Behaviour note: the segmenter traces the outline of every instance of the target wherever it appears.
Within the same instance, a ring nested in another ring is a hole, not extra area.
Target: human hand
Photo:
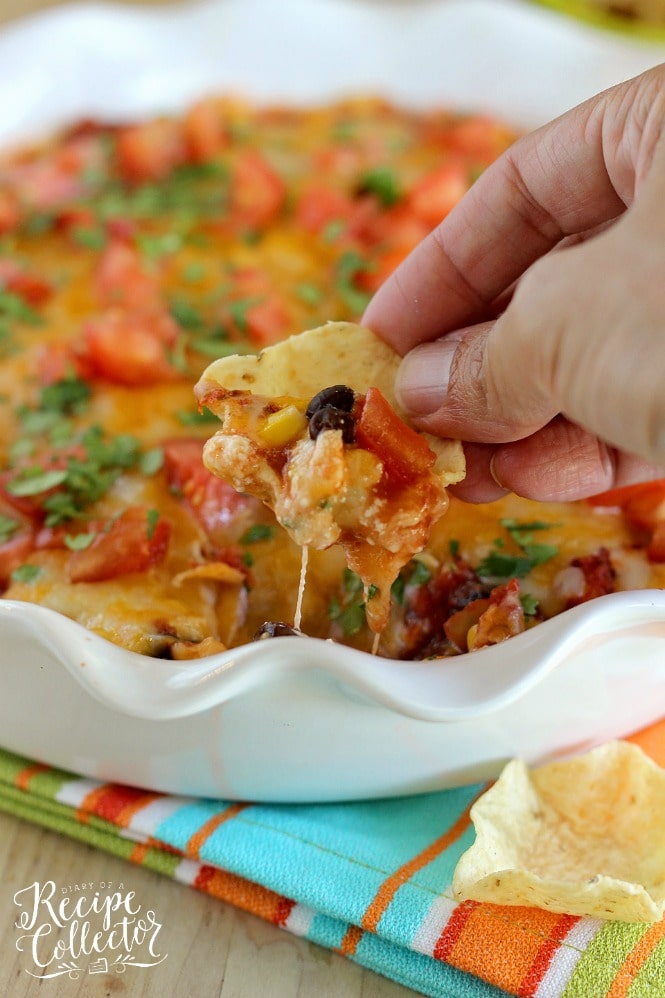
[[[397,394],[419,428],[466,441],[468,476],[454,491],[470,501],[489,501],[509,491],[540,500],[575,500],[614,487],[665,475],[665,64],[599,95],[516,143],[482,175],[462,201],[379,289],[362,320],[406,357],[398,374]]]

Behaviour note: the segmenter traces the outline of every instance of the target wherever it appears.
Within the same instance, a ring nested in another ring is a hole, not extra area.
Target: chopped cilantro
[[[409,577],[408,581],[408,585],[414,586],[423,585],[430,581],[431,577],[431,570],[421,561],[414,559],[414,568]]]
[[[201,280],[205,274],[205,267],[201,262],[193,261],[186,265],[183,271],[183,279],[189,283],[195,283]]]
[[[335,123],[332,130],[332,140],[341,143],[347,142],[354,138],[357,134],[357,122],[350,120],[342,120]]]
[[[343,575],[343,586],[344,592],[351,596],[361,594],[363,591],[363,583],[361,577],[348,568],[345,568]]]
[[[6,486],[7,491],[14,496],[19,497],[35,496],[58,486],[64,482],[68,474],[67,469],[44,470],[41,466],[31,466],[20,471],[17,476],[9,481]]]
[[[477,572],[481,577],[499,580],[506,580],[512,578],[524,578],[535,565],[527,555],[512,555],[503,553],[494,549],[477,565]]]
[[[18,528],[19,524],[18,521],[10,517],[4,515],[0,515],[0,543],[4,543],[12,537]]]
[[[455,539],[450,539],[448,544],[450,556],[454,559],[458,556],[460,548],[460,544],[459,540]]]
[[[44,322],[42,316],[28,305],[21,296],[0,288],[0,318],[6,320],[13,320],[22,322],[31,325],[40,325]]]
[[[14,569],[11,574],[11,579],[13,582],[29,584],[36,580],[36,578],[41,574],[41,569],[39,566],[32,564],[26,563]]]
[[[152,540],[160,515],[158,509],[152,508],[147,511],[147,528],[146,532],[148,541]]]
[[[162,447],[156,447],[143,452],[139,458],[139,467],[143,474],[149,476],[154,474],[162,468],[164,461],[164,453]]]
[[[190,345],[192,349],[207,356],[217,357],[228,356],[234,354],[246,354],[255,352],[254,348],[247,344],[213,336],[207,339],[195,337],[190,340]]]
[[[87,226],[78,226],[73,231],[73,237],[76,243],[83,247],[95,250],[100,250],[105,247],[107,240],[105,230],[100,226],[93,227]]]
[[[248,551],[244,551],[241,556],[241,560],[244,565],[249,568],[253,566],[254,562],[254,557],[252,553]]]
[[[525,593],[520,596],[520,600],[525,616],[535,616],[539,607],[539,602],[531,593]]]
[[[353,603],[347,607],[342,607],[337,599],[333,598],[330,602],[328,609],[328,615],[331,620],[339,623],[345,637],[350,637],[358,633],[366,623],[364,603]]]
[[[229,301],[226,306],[233,321],[239,330],[244,333],[248,331],[247,314],[250,308],[262,302],[263,296],[249,296],[233,301]]]
[[[71,376],[59,380],[43,388],[40,395],[39,410],[46,412],[55,412],[59,414],[64,414],[80,415],[86,407],[91,397],[91,388],[84,380]]]
[[[179,297],[172,300],[170,304],[170,308],[171,314],[180,326],[188,330],[199,330],[204,327],[204,321],[202,316],[197,309],[184,299]]]
[[[240,539],[240,544],[251,544],[267,540],[272,538],[274,533],[274,527],[269,524],[254,524],[247,529]]]
[[[67,548],[72,551],[79,551],[84,550],[90,546],[97,535],[97,531],[92,531],[85,533],[80,533],[75,535],[65,534],[64,538],[64,542]]]
[[[84,431],[79,440],[84,453],[66,453],[63,457],[66,466],[59,468],[45,468],[39,465],[19,469],[6,485],[8,491],[15,496],[35,496],[45,493],[42,506],[46,514],[45,526],[55,526],[82,516],[86,507],[100,499],[108,490],[123,471],[139,467],[147,474],[152,474],[160,467],[163,456],[160,448],[141,452],[139,441],[129,434],[121,434],[111,438],[106,438],[101,427],[94,425]]]
[[[360,315],[364,310],[370,299],[371,295],[356,286],[355,281],[358,276],[373,270],[373,264],[362,257],[354,251],[348,251],[343,254],[337,262],[336,269],[336,288],[344,304],[355,314]]]
[[[146,233],[137,235],[137,242],[140,250],[143,255],[150,259],[157,259],[163,256],[171,254],[178,251],[182,247],[183,238],[178,232],[167,232],[161,235],[154,235]]]
[[[180,423],[186,426],[196,426],[218,422],[218,417],[206,407],[203,407],[201,411],[195,410],[190,411],[184,410],[180,410],[176,412],[176,416]]]
[[[400,574],[393,583],[391,589],[391,598],[400,605],[404,605],[406,583],[404,577]]]
[[[298,297],[306,304],[312,306],[316,306],[321,302],[323,295],[322,291],[317,286],[307,282],[304,282],[296,286],[295,291]]]
[[[342,219],[332,219],[324,226],[321,232],[321,237],[325,243],[332,243],[338,240],[345,232],[347,228],[347,223]]]
[[[503,538],[495,538],[493,550],[477,565],[477,572],[482,577],[500,580],[526,577],[533,568],[550,560],[558,553],[558,548],[554,545],[532,542],[534,532],[548,529],[557,525],[541,521],[520,522],[507,518],[500,521],[519,550],[514,554],[504,551],[505,543]]]
[[[50,213],[42,212],[35,212],[29,216],[21,229],[26,235],[35,236],[41,235],[51,230],[55,224],[55,215]]]
[[[368,588],[367,593],[367,601],[375,598],[380,592],[379,588],[375,584],[371,584]]]
[[[378,167],[364,173],[360,179],[358,190],[362,193],[374,194],[384,207],[388,207],[399,201],[401,194],[394,172],[386,167]]]

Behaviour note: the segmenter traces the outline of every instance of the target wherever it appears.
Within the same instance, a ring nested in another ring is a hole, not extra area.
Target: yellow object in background
[[[536,0],[536,2],[568,15],[588,22],[597,26],[631,35],[641,39],[661,43],[665,40],[665,0]]]

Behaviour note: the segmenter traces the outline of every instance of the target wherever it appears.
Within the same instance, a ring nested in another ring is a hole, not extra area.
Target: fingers
[[[665,360],[663,320],[665,313],[665,241],[628,212],[621,222],[591,242],[549,256],[536,263],[520,283],[505,313],[495,322],[459,330],[431,343],[420,345],[403,360],[396,383],[398,398],[420,428],[441,435],[478,443],[510,443],[540,432],[560,414],[611,446],[657,465],[665,464]],[[557,492],[588,493],[604,488],[601,453],[591,459],[580,436],[566,443],[570,461],[576,465],[569,484],[551,485]],[[535,444],[530,452],[539,482],[547,481],[548,471],[539,458]],[[539,446],[555,446],[546,434],[535,439]],[[515,483],[504,475],[500,483],[513,488]],[[595,462],[596,470],[587,482],[586,477]],[[520,490],[534,490],[522,480]],[[652,209],[665,214],[661,204]]]
[[[475,444],[465,448],[467,460],[467,479],[450,490],[463,499],[472,502],[489,502],[510,490],[523,497],[540,501],[569,501],[585,498],[612,488],[665,478],[665,468],[609,447],[592,434],[558,416],[553,422],[525,440],[495,447]]]
[[[526,269],[563,239],[599,226],[618,216],[632,199],[637,172],[646,173],[657,137],[651,107],[644,95],[652,95],[657,84],[662,90],[665,70],[660,68],[598,96],[518,142],[481,176],[458,206],[424,242],[420,244],[376,294],[362,320],[402,353],[456,328],[487,318],[491,305]],[[648,150],[642,141],[644,129],[648,134]]]
[[[397,375],[396,394],[402,406],[409,411],[421,429],[443,436],[457,438],[472,442],[494,443],[515,440],[534,432],[553,418],[558,410],[557,400],[539,387],[548,378],[538,373],[541,363],[536,344],[525,351],[510,309],[495,323],[487,323],[454,332],[436,341],[418,346],[404,358]]]

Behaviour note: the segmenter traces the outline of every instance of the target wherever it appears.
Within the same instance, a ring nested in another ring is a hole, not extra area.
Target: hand
[[[397,394],[419,428],[466,441],[468,478],[454,491],[470,501],[489,501],[509,490],[540,500],[573,500],[632,482],[665,477],[665,64],[594,98],[516,143],[482,175],[462,201],[379,289],[362,320],[405,356],[397,379]]]

